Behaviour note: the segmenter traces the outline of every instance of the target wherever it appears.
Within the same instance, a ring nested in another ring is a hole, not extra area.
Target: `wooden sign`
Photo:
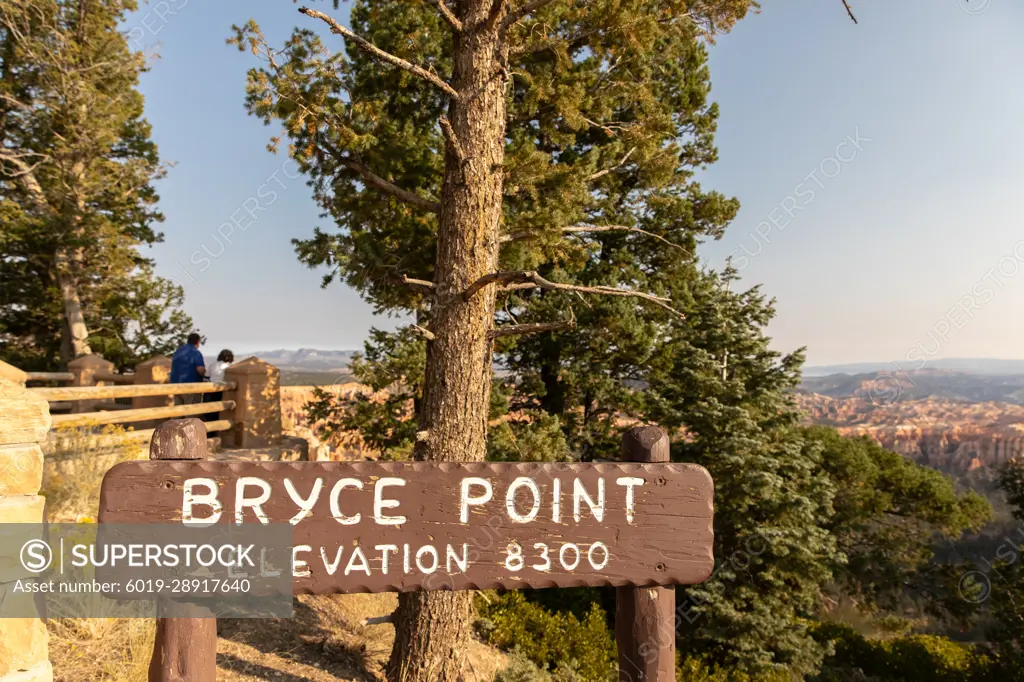
[[[295,593],[370,592],[425,590],[693,584],[705,580],[713,571],[713,485],[707,470],[691,464],[591,463],[408,463],[140,461],[117,464],[103,478],[99,519],[100,523],[290,524],[294,527],[292,565]]]

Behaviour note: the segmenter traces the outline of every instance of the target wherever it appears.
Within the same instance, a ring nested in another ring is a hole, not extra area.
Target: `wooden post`
[[[215,682],[217,632],[216,617],[167,617],[188,615],[197,616],[204,611],[203,607],[162,601],[158,606],[156,638],[148,676],[149,682]],[[170,420],[160,425],[153,434],[150,451],[150,460],[201,460],[207,457],[206,431],[204,423],[196,418]]]
[[[0,523],[23,523],[42,524],[44,520],[44,498],[38,495],[42,480],[43,456],[40,444],[45,441],[51,425],[47,402],[19,384],[0,377]],[[26,612],[34,609],[38,617],[14,618],[0,618],[0,682],[53,682],[53,673],[48,657],[48,634],[44,622],[45,604],[40,595],[33,595],[18,591],[15,587],[17,579],[33,577],[28,571],[17,573],[19,547],[0,547],[5,579],[0,584],[0,602],[25,602]]]
[[[615,632],[618,651],[619,682],[675,682],[675,588],[652,587],[616,587],[616,607]],[[623,438],[622,449],[623,459],[627,461],[656,463],[670,461],[670,442],[666,432],[655,426],[638,426],[629,431]]]

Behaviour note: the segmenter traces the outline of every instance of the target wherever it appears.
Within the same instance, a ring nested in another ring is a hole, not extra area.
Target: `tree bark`
[[[61,293],[62,303],[65,319],[64,331],[69,335],[67,342],[71,355],[71,359],[92,353],[88,340],[88,331],[85,321],[74,275],[71,269],[70,262],[65,250],[61,248],[57,252],[55,260],[56,277]]]
[[[62,330],[67,336],[62,339],[62,351],[66,348],[71,356],[67,360],[92,353],[88,340],[88,332],[83,313],[74,272],[66,248],[60,246],[56,252],[54,262],[55,278],[61,292],[64,323]],[[62,219],[49,202],[40,184],[31,170],[27,170],[18,176],[19,181],[35,208],[50,220],[58,221]],[[76,262],[80,260],[80,253],[74,254]]]
[[[502,198],[506,105],[501,65],[506,61],[504,42],[499,33],[501,20],[487,22],[494,0],[461,0],[457,16],[467,30],[455,35],[452,85],[459,97],[449,103],[448,118],[458,144],[447,144],[439,221],[434,294],[430,326],[435,338],[428,342],[422,412],[419,416],[420,431],[427,431],[427,438],[417,444],[416,458],[437,461],[481,461],[485,458],[492,358],[490,334],[494,324],[495,285],[490,284],[466,301],[460,294],[478,278],[497,269]],[[395,616],[396,638],[387,669],[389,682],[455,682],[461,679],[472,622],[472,592],[437,592],[402,593]]]

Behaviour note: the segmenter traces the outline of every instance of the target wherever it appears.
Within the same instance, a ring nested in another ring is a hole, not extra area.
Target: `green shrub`
[[[676,680],[691,682],[790,682],[793,678],[788,673],[782,672],[757,676],[753,676],[745,673],[729,671],[714,667],[696,658],[687,658],[681,662],[677,668]]]
[[[537,667],[527,657],[517,650],[509,658],[509,667],[502,671],[498,672],[494,678],[493,682],[551,682],[551,676]]]
[[[868,639],[848,626],[835,623],[821,623],[814,628],[814,636],[819,641],[832,643],[834,654],[827,658],[821,674],[816,679],[820,682],[845,682],[853,680],[871,680],[879,682],[916,682],[923,679],[932,682],[969,682],[982,676],[989,662],[969,647],[939,636],[925,635],[908,635],[886,640]]]
[[[615,655],[614,639],[607,625],[605,613],[595,603],[582,620],[569,612],[550,612],[541,605],[528,601],[521,592],[511,591],[479,602],[480,618],[478,629],[483,639],[492,645],[507,651],[516,651],[519,657],[529,661],[545,674],[553,670],[553,676],[548,678],[556,682],[570,682],[614,679]],[[503,682],[534,682],[532,677],[505,677]],[[506,674],[527,674],[519,668]]]

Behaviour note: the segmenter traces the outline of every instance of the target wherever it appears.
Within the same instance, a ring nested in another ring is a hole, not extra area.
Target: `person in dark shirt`
[[[203,356],[199,350],[200,336],[196,333],[192,333],[187,337],[187,342],[176,350],[172,358],[170,377],[170,384],[202,382],[207,373]],[[197,404],[202,401],[202,394],[174,395],[175,405],[186,405]]]

